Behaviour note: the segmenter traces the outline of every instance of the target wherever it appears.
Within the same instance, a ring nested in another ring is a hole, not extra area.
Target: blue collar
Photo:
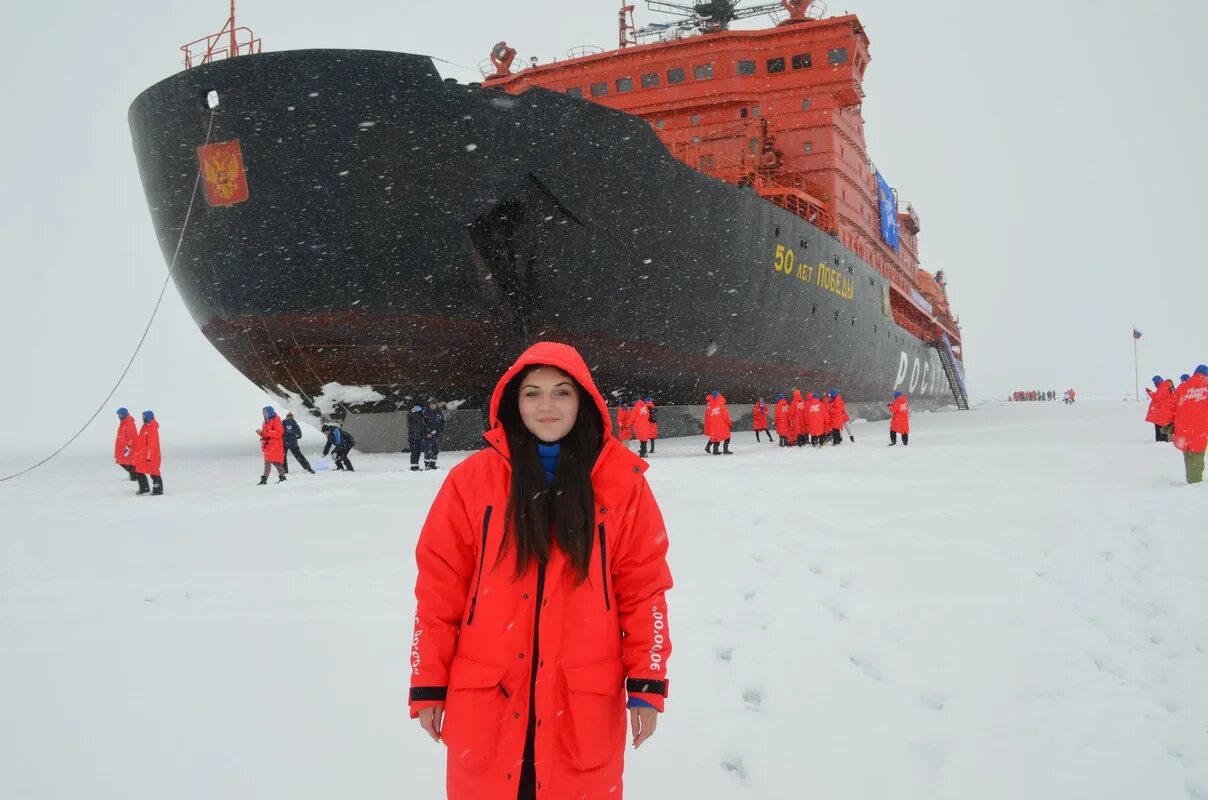
[[[537,442],[537,451],[548,484],[552,484],[553,479],[558,463],[560,452],[560,443],[548,444]]]

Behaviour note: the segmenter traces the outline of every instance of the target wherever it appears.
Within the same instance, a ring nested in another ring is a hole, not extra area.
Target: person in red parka
[[[416,617],[411,643],[410,714],[433,739],[446,745],[446,788],[448,800],[621,799],[627,719],[636,749],[655,732],[668,690],[667,664],[671,650],[665,594],[673,585],[666,559],[668,536],[661,514],[644,474],[648,464],[613,440],[608,411],[580,354],[565,344],[541,342],[530,347],[502,376],[491,397],[487,446],[452,468],[429,512],[417,541]]]
[[[152,410],[147,410],[142,413],[143,423],[132,447],[132,460],[139,488],[136,494],[141,495],[151,494],[157,496],[164,494],[161,473],[161,455],[158,423]],[[148,486],[148,475],[154,488]]]
[[[799,389],[794,388],[792,392],[791,411],[791,419],[794,445],[801,447],[805,445],[807,433],[806,414],[806,402]]]
[[[732,429],[732,423],[725,397],[715,390],[711,395],[712,404],[707,407],[707,426],[709,431],[711,452],[713,455],[724,454],[732,454],[729,448]],[[719,447],[723,448],[720,452]]]
[[[272,406],[265,406],[262,411],[264,423],[256,432],[260,439],[264,462],[264,469],[258,485],[265,485],[272,469],[276,468],[278,475],[278,483],[286,481],[286,477],[284,464],[285,452],[283,439],[284,429],[282,423]]]
[[[902,444],[907,447],[909,436],[909,410],[907,397],[900,390],[893,393],[894,401],[887,405],[891,413],[890,436],[890,446],[896,445],[898,433],[902,435]]]
[[[631,410],[627,403],[621,401],[618,405],[617,416],[617,424],[618,428],[617,437],[628,448],[628,441],[633,438],[631,424]]]
[[[762,398],[759,398],[753,406],[752,411],[753,429],[756,434],[756,441],[759,442],[761,432],[767,435],[770,444],[772,441],[772,436],[769,430],[769,408]]]
[[[653,396],[646,396],[645,402],[648,412],[649,454],[655,453],[655,447],[658,436],[658,428],[657,409]]]
[[[1171,441],[1173,430],[1172,424],[1174,413],[1174,387],[1173,382],[1155,374],[1152,379],[1155,390],[1145,389],[1150,399],[1146,420],[1154,425],[1156,442],[1166,442]]]
[[[826,422],[823,410],[823,404],[816,394],[808,391],[806,399],[806,432],[811,446],[815,448],[821,446],[826,426]]]
[[[782,393],[777,393],[774,424],[779,438],[779,447],[789,447],[793,437],[791,413],[789,403]]]
[[[120,407],[116,412],[119,419],[119,424],[115,439],[114,452],[115,461],[128,475],[129,481],[137,481],[134,465],[133,450],[137,434],[136,423],[126,407]]]
[[[1187,484],[1202,482],[1205,468],[1205,452],[1208,448],[1208,365],[1200,364],[1189,378],[1179,388],[1174,401],[1173,432],[1173,444],[1183,452]]]
[[[832,431],[832,440],[835,445],[842,444],[842,434],[845,428],[848,434],[850,441],[854,443],[854,436],[847,424],[850,420],[843,397],[835,389],[829,391],[830,405],[830,413],[829,418]]]

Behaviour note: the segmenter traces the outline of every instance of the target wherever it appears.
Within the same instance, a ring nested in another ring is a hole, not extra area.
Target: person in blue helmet
[[[653,396],[646,396],[644,402],[648,411],[648,422],[647,431],[649,435],[648,443],[650,455],[655,452],[655,445],[658,435],[657,410]]]
[[[1173,433],[1173,427],[1175,388],[1172,381],[1164,379],[1159,375],[1155,375],[1152,379],[1155,389],[1151,390],[1147,388],[1146,392],[1150,399],[1146,420],[1154,425],[1155,433],[1155,442],[1169,442]]]
[[[896,446],[898,434],[902,436],[902,446],[908,446],[909,438],[909,409],[907,397],[900,391],[893,391],[894,401],[887,405],[891,413],[890,436],[890,446]]]
[[[321,430],[327,434],[327,440],[322,454],[326,456],[334,450],[336,470],[353,472],[354,468],[348,457],[348,453],[355,445],[352,435],[348,432],[343,430],[339,421],[333,421],[322,426]]]
[[[423,411],[424,438],[423,447],[425,470],[437,470],[437,458],[440,451],[441,438],[446,426],[446,418],[435,399],[430,399],[426,410]]]
[[[289,471],[288,464],[288,455],[292,454],[302,468],[311,475],[315,473],[309,462],[301,451],[299,441],[302,436],[302,431],[292,412],[287,412],[286,416],[282,422],[283,430],[283,440],[284,450],[282,464],[287,475]]]
[[[424,407],[422,403],[416,402],[407,414],[408,445],[411,471],[422,471],[419,462],[424,446],[425,423],[424,418]]]
[[[132,448],[133,461],[139,488],[136,494],[158,496],[164,494],[161,472],[162,457],[160,448],[159,425],[153,411],[147,410],[142,413],[143,424]],[[153,487],[148,485],[148,476]]]
[[[776,400],[774,422],[774,426],[779,438],[779,447],[790,447],[794,434],[791,407],[783,392],[777,392],[775,396]]]
[[[1184,374],[1180,375],[1180,381],[1176,389],[1176,393],[1189,379],[1191,374]]]

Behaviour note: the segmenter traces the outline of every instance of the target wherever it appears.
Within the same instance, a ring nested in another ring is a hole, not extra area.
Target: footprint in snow
[[[822,575],[825,571],[825,563],[820,559],[811,559],[807,565],[808,571],[815,575]]]
[[[919,702],[923,707],[931,710],[940,711],[945,707],[946,701],[945,695],[933,693],[926,693],[919,696]]]
[[[718,660],[726,662],[732,661],[734,648],[732,646],[720,645],[715,650],[715,655]]]
[[[850,662],[862,672],[868,678],[873,681],[880,682],[884,680],[884,676],[880,668],[873,659],[867,656],[858,654],[849,655]]]
[[[748,780],[748,776],[746,768],[742,758],[735,756],[730,756],[725,758],[721,762],[721,766],[725,771],[733,774],[745,785]]]
[[[762,704],[762,689],[758,688],[748,688],[743,691],[742,696],[747,710],[759,712]]]

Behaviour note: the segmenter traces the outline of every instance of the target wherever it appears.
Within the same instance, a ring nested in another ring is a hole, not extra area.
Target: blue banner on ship
[[[881,236],[884,242],[896,252],[899,248],[899,226],[896,197],[893,191],[878,170],[876,176],[879,198],[879,207]]]

